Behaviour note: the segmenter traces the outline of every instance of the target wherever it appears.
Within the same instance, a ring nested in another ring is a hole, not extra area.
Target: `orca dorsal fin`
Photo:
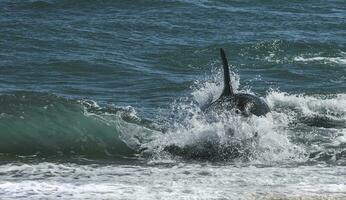
[[[232,87],[230,83],[230,76],[228,62],[224,51],[221,47],[220,49],[220,53],[223,65],[224,77],[224,88],[222,93],[221,96],[232,96],[234,94],[233,91]]]

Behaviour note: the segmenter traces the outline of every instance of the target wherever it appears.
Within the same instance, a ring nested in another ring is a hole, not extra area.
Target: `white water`
[[[86,165],[41,163],[39,164],[17,166],[13,165],[0,165],[0,172],[1,176],[0,183],[0,199],[131,199],[232,199],[342,199],[346,197],[346,187],[345,182],[346,168],[338,166],[330,167],[321,165],[311,166],[287,167],[225,166],[205,164],[181,164],[170,166],[154,166],[116,165]]]
[[[307,57],[298,56],[294,58],[294,61],[299,62],[323,62],[325,64],[335,64],[346,65],[346,58],[344,57],[321,57],[323,56]]]

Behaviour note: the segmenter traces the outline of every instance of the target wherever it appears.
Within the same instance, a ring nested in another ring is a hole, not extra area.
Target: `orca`
[[[237,113],[247,117],[252,115],[263,116],[270,112],[269,106],[260,98],[254,95],[246,93],[237,93],[232,89],[228,62],[224,50],[220,47],[220,52],[223,65],[224,79],[224,87],[222,93],[218,99],[205,107],[200,109],[205,113],[213,111],[216,112],[227,110],[233,110]],[[164,147],[163,151],[165,151],[173,155],[179,156],[186,159],[218,160],[229,160],[240,157],[247,158],[251,153],[251,144],[258,138],[258,134],[256,131],[252,137],[239,143],[236,142],[230,145],[221,145],[216,141],[205,141],[205,142],[188,145],[181,147],[174,144]],[[233,135],[231,129],[227,130],[227,134]]]
[[[205,108],[204,107],[204,112],[223,110],[227,110],[234,109],[236,113],[240,113],[245,116],[249,116],[253,115],[260,116],[264,116],[271,111],[266,102],[260,98],[254,95],[246,93],[236,93],[231,86],[229,69],[228,62],[224,50],[220,47],[220,53],[223,65],[224,79],[224,87],[222,93],[218,99]]]

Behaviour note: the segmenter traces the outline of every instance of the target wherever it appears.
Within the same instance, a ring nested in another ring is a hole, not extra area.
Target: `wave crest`
[[[68,156],[72,155],[95,156],[132,156],[137,150],[130,137],[126,136],[127,131],[122,129],[122,124],[144,130],[145,124],[137,117],[133,108],[129,107],[125,108],[115,107],[100,107],[95,102],[82,100],[82,101],[71,100],[45,93],[25,92],[18,92],[10,94],[4,94],[0,96],[0,107],[1,111],[0,120],[0,153],[8,155],[30,155],[53,156]]]

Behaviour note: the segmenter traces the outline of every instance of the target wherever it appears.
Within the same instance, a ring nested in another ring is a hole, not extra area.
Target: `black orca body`
[[[221,47],[220,52],[223,64],[224,76],[224,88],[222,93],[220,97],[206,108],[205,111],[216,110],[223,110],[228,109],[226,110],[234,109],[244,115],[249,117],[252,113],[257,116],[263,116],[267,114],[270,110],[267,104],[260,98],[254,95],[245,93],[235,93],[231,87],[230,78],[229,68],[227,59],[224,51]]]

